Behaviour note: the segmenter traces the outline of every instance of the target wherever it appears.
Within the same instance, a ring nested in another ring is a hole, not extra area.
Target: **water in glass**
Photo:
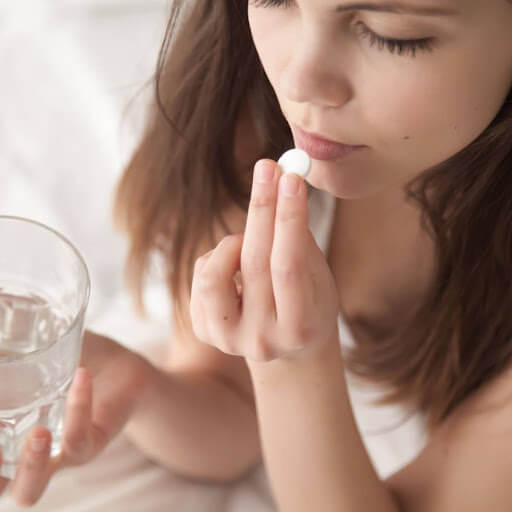
[[[21,455],[25,438],[35,425],[42,425],[48,428],[52,434],[51,454],[56,455],[60,451],[66,396],[78,363],[82,330],[81,320],[72,326],[73,317],[62,314],[62,309],[45,298],[41,294],[26,290],[16,291],[0,286],[0,446],[2,453],[3,462],[0,468],[0,476],[14,479],[17,463]]]

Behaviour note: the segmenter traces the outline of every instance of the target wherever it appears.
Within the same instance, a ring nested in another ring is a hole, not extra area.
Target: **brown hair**
[[[152,251],[161,254],[166,260],[167,280],[178,320],[187,306],[179,292],[184,285],[190,290],[199,241],[208,236],[213,245],[213,226],[217,219],[229,234],[223,215],[226,205],[233,204],[248,211],[252,165],[259,158],[276,158],[293,144],[292,135],[259,60],[251,38],[247,17],[247,2],[212,0],[188,4],[183,0],[174,0],[154,79],[156,100],[150,112],[146,130],[119,184],[114,211],[117,226],[129,234],[130,250],[126,265],[127,282],[134,295],[138,312],[144,313],[142,291]],[[385,385],[389,392],[376,403],[405,403],[425,413],[429,430],[443,421],[467,396],[499,374],[512,359],[512,100],[510,93],[498,115],[476,140],[442,164],[425,171],[407,186],[407,197],[421,209],[422,226],[436,243],[436,280],[422,302],[397,331],[377,343],[359,343],[345,355],[346,366],[357,375]],[[250,118],[257,137],[254,153],[242,165],[235,153],[238,122],[251,106],[259,114]]]

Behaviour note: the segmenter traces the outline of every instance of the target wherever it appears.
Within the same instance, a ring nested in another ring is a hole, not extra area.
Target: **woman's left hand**
[[[338,338],[338,326],[339,300],[335,280],[324,255],[309,230],[307,192],[303,179],[296,174],[284,175],[275,161],[264,159],[256,164],[245,233],[227,236],[211,251],[198,258],[195,264],[191,294],[190,311],[194,333],[202,341],[228,354],[240,356],[252,361],[265,362],[277,359],[300,359]],[[297,195],[287,195],[283,188],[288,183],[298,185]],[[270,182],[260,179],[261,171],[270,173]],[[240,270],[241,288],[235,284],[235,275]]]

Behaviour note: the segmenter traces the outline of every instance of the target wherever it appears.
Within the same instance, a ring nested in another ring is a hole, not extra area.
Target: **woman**
[[[167,257],[169,288],[175,300],[176,339],[166,374],[131,358],[133,371],[145,384],[117,429],[93,410],[92,423],[105,433],[92,450],[82,452],[82,462],[98,452],[123,423],[145,452],[191,476],[228,481],[256,462],[261,450],[280,512],[309,510],[400,511],[507,510],[512,499],[507,477],[512,466],[509,393],[512,389],[511,183],[512,147],[512,7],[507,0],[374,2],[363,5],[331,0],[257,0],[246,2],[175,1],[156,76],[158,106],[119,187],[116,217],[131,238],[131,251],[127,271],[141,310],[140,292],[150,253],[155,249]],[[429,442],[417,458],[383,482],[377,476],[356,427],[343,374],[345,369],[389,391],[380,403],[402,403],[425,414]],[[307,149],[314,159],[308,185],[337,198],[327,255],[321,251],[308,229],[308,191],[301,179],[291,175],[289,190],[274,160],[293,145]],[[39,495],[54,469],[65,465],[63,454],[60,466],[41,457],[38,476],[20,478],[14,492]],[[355,346],[341,350],[337,320],[341,311],[356,340]],[[91,407],[90,384],[72,391]]]

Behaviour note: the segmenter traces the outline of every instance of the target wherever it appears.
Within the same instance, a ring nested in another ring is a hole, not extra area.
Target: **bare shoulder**
[[[402,503],[404,510],[413,510],[417,512],[446,512],[456,510],[471,512],[490,510],[497,512],[509,511],[512,500],[512,488],[509,483],[512,470],[512,365],[470,397],[433,433],[428,443],[416,459],[386,480],[388,486]]]

